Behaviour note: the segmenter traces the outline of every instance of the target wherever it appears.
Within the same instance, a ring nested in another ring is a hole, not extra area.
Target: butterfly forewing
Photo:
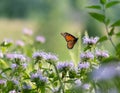
[[[74,41],[76,38],[77,40],[77,38],[70,34],[66,32],[65,33],[61,33],[61,35],[65,38],[67,42],[72,41]]]
[[[79,39],[74,36],[66,32],[65,33],[61,33],[61,34],[65,39],[67,42],[67,47],[68,49],[72,49],[77,41]]]

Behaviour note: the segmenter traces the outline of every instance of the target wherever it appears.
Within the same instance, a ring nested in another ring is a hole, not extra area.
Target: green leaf
[[[101,37],[98,41],[98,42],[102,42],[108,40],[107,36],[105,36]]]
[[[10,42],[5,42],[5,41],[1,43],[1,46],[4,47],[8,47],[12,46],[12,43]]]
[[[107,58],[102,61],[102,63],[109,63],[114,62],[118,62],[120,60],[115,56],[111,56]]]
[[[111,25],[112,26],[120,26],[120,20],[118,20]]]
[[[6,68],[5,70],[4,68],[0,74],[4,73],[11,70],[11,68]]]
[[[100,22],[104,22],[105,18],[105,16],[101,14],[92,12],[88,13],[94,18]]]
[[[120,37],[120,32],[119,32],[115,34],[116,36]]]
[[[104,4],[108,1],[106,0],[100,0],[101,5],[102,4]]]
[[[97,5],[93,5],[91,6],[87,6],[87,8],[98,9],[100,10],[101,8],[101,6]]]
[[[106,25],[108,26],[110,22],[110,19],[107,19],[105,22]]]
[[[108,8],[120,3],[120,1],[112,1],[106,4],[106,8]]]
[[[6,61],[5,61],[2,59],[0,59],[0,67],[4,67],[5,68],[9,67],[9,66]]]
[[[112,27],[112,28],[108,34],[111,36],[114,35],[114,27]]]
[[[84,48],[84,51],[86,51],[92,48],[89,46],[88,46]]]

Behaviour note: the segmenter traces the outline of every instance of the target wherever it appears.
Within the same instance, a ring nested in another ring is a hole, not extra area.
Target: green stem
[[[58,79],[60,83],[61,89],[62,87],[62,92],[65,93],[64,91],[64,87],[60,77],[59,75],[59,71],[58,71],[56,66],[54,62],[53,61],[53,65],[57,74]]]
[[[110,35],[109,34],[109,28],[107,24],[106,23],[106,12],[105,5],[103,5],[103,12],[105,17],[104,22],[105,27],[108,38],[115,50],[117,50],[115,44],[114,44],[112,39]]]

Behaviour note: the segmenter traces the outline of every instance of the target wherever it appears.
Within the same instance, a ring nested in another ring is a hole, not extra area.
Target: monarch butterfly
[[[65,33],[61,33],[61,34],[65,39],[67,43],[67,47],[68,49],[72,49],[74,46],[78,39],[79,38],[77,38],[74,36],[66,32]]]

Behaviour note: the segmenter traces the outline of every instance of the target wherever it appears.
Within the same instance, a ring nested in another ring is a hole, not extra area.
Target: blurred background
[[[40,45],[39,50],[44,50],[47,52],[52,52],[58,55],[61,61],[62,60],[69,60],[71,59],[69,53],[69,51],[72,51],[77,50],[78,45],[79,47],[78,42],[75,46],[73,50],[68,50],[66,46],[66,42],[62,36],[59,34],[62,32],[67,32],[72,34],[77,37],[79,37],[79,43],[81,39],[80,34],[85,31],[88,31],[89,35],[92,36],[100,36],[104,34],[105,34],[103,25],[89,16],[88,13],[89,10],[85,6],[92,5],[99,2],[99,0],[0,0],[0,41],[3,42],[1,41],[5,38],[10,38],[14,40],[20,39],[22,36],[22,30],[25,28],[31,29],[34,33],[34,36],[32,37],[36,37],[37,35],[41,35],[45,37],[46,38],[46,42],[45,43]],[[117,20],[119,17],[120,13],[116,11],[118,11],[120,7],[119,6],[114,6],[112,9],[108,10],[108,15],[111,20]]]

